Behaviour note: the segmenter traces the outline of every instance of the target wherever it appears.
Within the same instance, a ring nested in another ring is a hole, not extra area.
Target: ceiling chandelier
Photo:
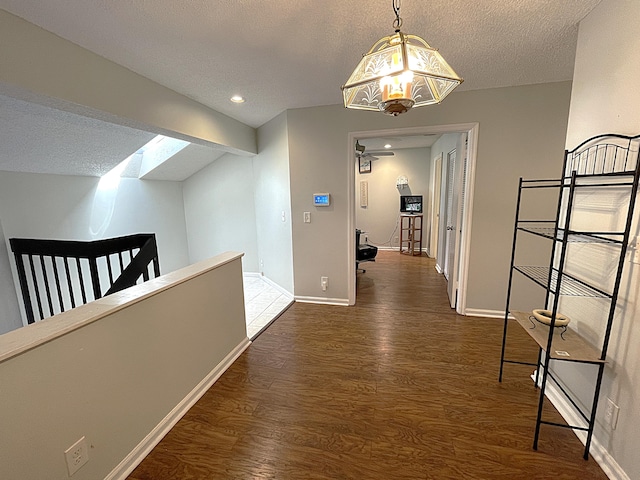
[[[411,108],[439,103],[456,87],[463,81],[447,63],[439,52],[418,36],[405,34],[400,31],[402,20],[399,15],[400,0],[392,0],[395,17],[393,24],[396,33],[378,40],[360,62],[342,89],[345,108],[379,111],[395,116],[406,112]]]

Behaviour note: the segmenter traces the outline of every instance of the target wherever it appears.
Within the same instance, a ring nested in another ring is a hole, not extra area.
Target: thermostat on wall
[[[330,194],[328,193],[316,193],[312,196],[314,197],[314,206],[320,207],[329,206],[330,204]]]

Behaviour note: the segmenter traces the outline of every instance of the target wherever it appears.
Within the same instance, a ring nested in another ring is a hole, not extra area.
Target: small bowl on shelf
[[[536,309],[532,311],[532,313],[536,320],[543,324],[550,325],[552,317],[552,312],[548,310],[540,309]],[[567,316],[560,313],[556,311],[555,320],[555,327],[563,327],[569,324],[570,320]]]

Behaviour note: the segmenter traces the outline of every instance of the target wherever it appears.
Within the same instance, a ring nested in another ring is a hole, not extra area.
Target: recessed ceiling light
[[[242,96],[238,95],[234,95],[230,100],[235,103],[244,103],[245,101],[245,100]]]
[[[386,149],[390,149],[392,146],[389,144],[385,144],[387,145],[384,145],[385,150]]]

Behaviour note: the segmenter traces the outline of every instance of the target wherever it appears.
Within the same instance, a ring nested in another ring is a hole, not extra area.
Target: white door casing
[[[381,130],[350,132],[347,136],[347,144],[348,160],[345,164],[347,187],[348,230],[347,255],[348,263],[345,267],[349,279],[348,304],[354,306],[356,298],[355,243],[355,211],[357,200],[356,196],[355,173],[356,158],[354,146],[356,139],[375,138],[385,136],[396,136],[425,135],[455,133],[468,133],[467,165],[466,186],[463,209],[464,217],[459,224],[462,228],[459,237],[460,247],[456,249],[459,253],[455,259],[458,266],[454,269],[459,272],[458,285],[458,299],[456,303],[456,312],[463,315],[466,307],[466,289],[469,261],[469,251],[473,208],[473,197],[475,170],[479,129],[479,123],[460,124],[401,128]]]

